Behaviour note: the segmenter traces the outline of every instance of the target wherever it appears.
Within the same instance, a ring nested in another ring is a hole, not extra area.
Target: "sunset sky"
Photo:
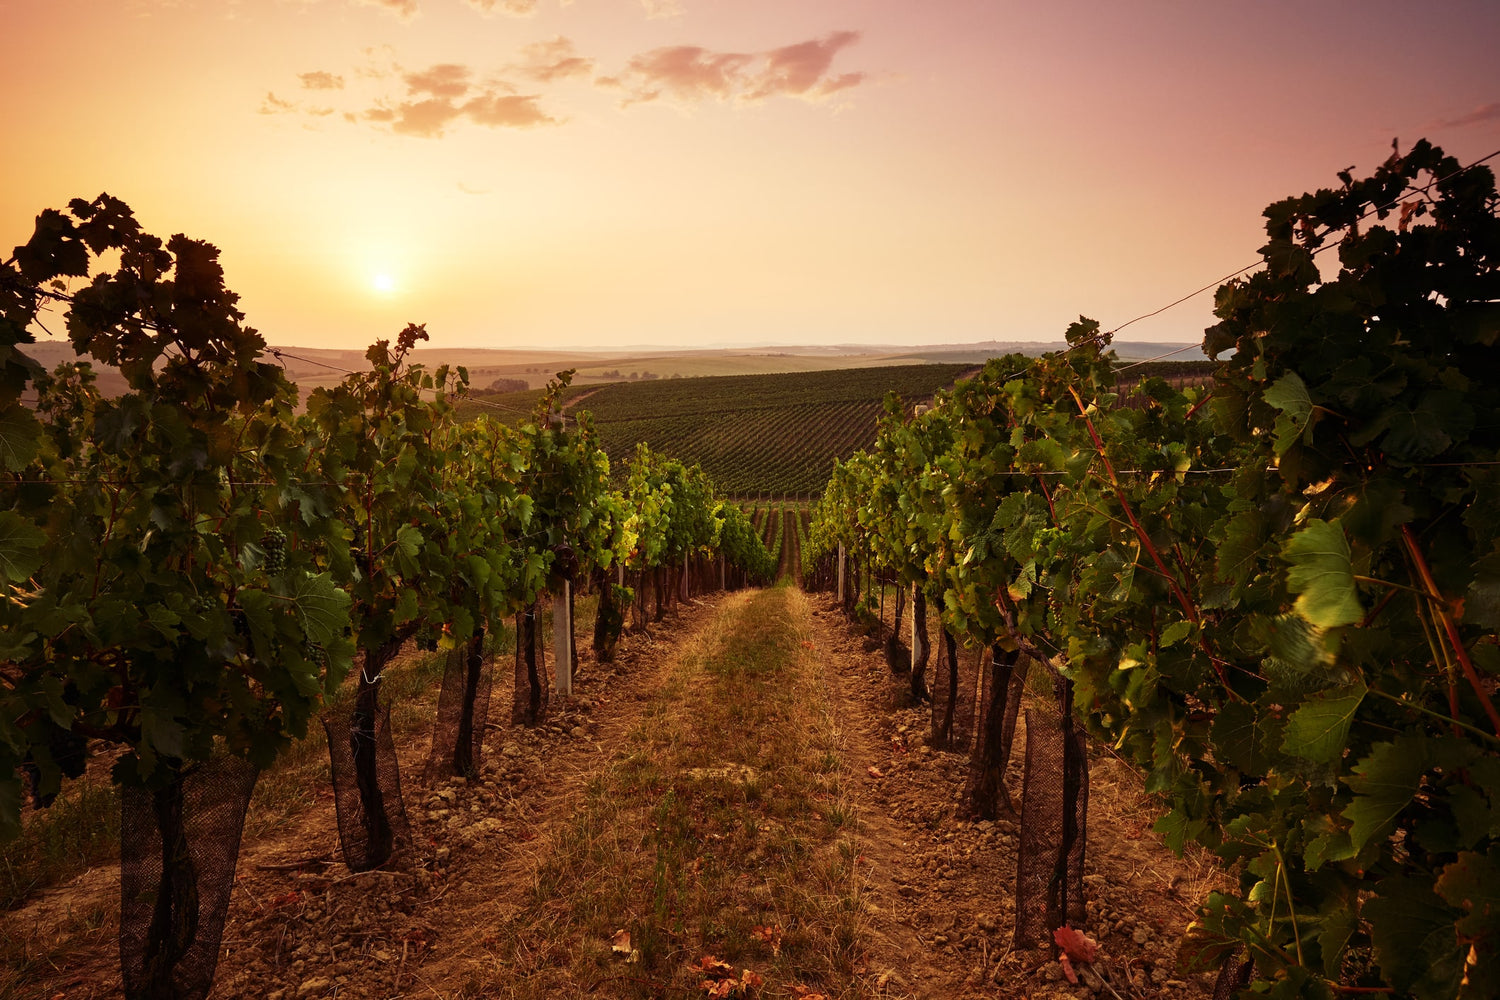
[[[0,0],[0,247],[23,243],[39,210],[106,191],[129,202],[148,231],[214,241],[251,322],[276,344],[353,348],[425,321],[437,347],[566,348],[699,344],[921,343],[1056,339],[1080,312],[1113,327],[1256,259],[1265,204],[1379,165],[1392,146],[1426,136],[1466,162],[1500,149],[1500,1],[1270,0],[1231,4],[1200,0],[151,0]],[[1136,340],[1196,341],[1211,318],[1209,295],[1129,329]]]

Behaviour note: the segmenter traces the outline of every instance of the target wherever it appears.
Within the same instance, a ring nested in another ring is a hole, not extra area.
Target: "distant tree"
[[[493,380],[487,387],[487,391],[499,393],[525,391],[531,387],[527,379],[501,377]]]

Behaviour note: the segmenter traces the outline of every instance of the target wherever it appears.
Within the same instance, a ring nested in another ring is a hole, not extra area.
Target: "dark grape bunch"
[[[328,662],[327,652],[323,646],[310,640],[304,640],[302,647],[302,654],[305,659],[322,669],[326,669]]]
[[[261,539],[261,546],[264,550],[266,555],[265,567],[267,572],[274,575],[283,572],[286,566],[286,535],[280,528],[271,528],[264,533]]]

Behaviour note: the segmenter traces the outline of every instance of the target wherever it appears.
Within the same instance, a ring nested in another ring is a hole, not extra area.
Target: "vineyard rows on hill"
[[[607,385],[596,389],[571,389],[563,404],[592,415],[602,446],[615,462],[630,455],[641,441],[658,452],[700,465],[719,487],[730,494],[815,493],[826,480],[833,461],[872,443],[884,396],[893,391],[909,404],[925,400],[973,366],[953,365],[908,365],[764,375],[722,376]],[[520,409],[536,396],[535,392],[487,396],[486,401]],[[468,412],[484,412],[472,403]]]
[[[1269,206],[1263,270],[1220,287],[1204,350],[1219,363],[1207,385],[1179,387],[1151,377],[1122,395],[1100,325],[1080,318],[1057,355],[995,359],[914,419],[891,409],[872,448],[837,466],[817,509],[809,556],[851,555],[850,589],[878,574],[913,592],[912,694],[927,696],[924,599],[934,601],[943,623],[932,645],[975,645],[992,651],[970,808],[983,817],[997,814],[1025,661],[1054,679],[1054,707],[1027,715],[1027,788],[1021,833],[1042,846],[1018,862],[1017,947],[1049,942],[1080,953],[1087,782],[1078,721],[1132,761],[1170,810],[1156,827],[1178,849],[1192,840],[1218,855],[1239,885],[1206,895],[1182,949],[1186,959],[1222,970],[1218,995],[1325,998],[1355,994],[1478,999],[1500,996],[1500,484],[1500,206],[1489,168],[1465,168],[1424,141],[1370,175]],[[1046,749],[1046,779],[1062,788],[1039,821],[1031,815],[1032,733],[1056,731]]]

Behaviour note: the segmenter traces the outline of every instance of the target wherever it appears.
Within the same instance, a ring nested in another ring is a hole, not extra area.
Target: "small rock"
[[[318,996],[328,991],[332,985],[331,979],[316,977],[304,981],[297,989],[297,998]]]
[[[1136,945],[1142,945],[1146,943],[1152,935],[1151,929],[1146,926],[1142,925],[1136,927],[1132,934],[1132,939]]]

